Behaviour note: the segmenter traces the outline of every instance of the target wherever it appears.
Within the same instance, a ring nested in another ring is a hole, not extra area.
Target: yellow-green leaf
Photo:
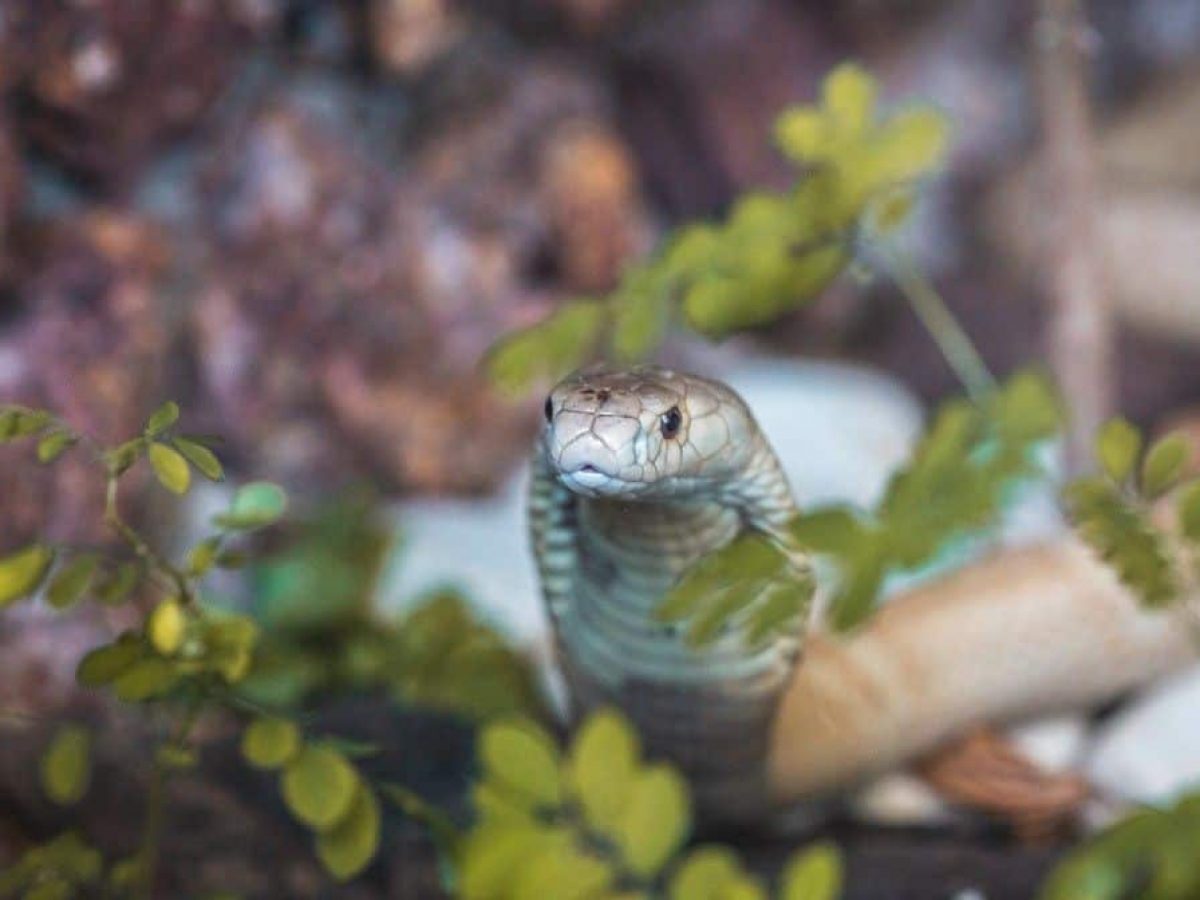
[[[320,834],[317,839],[317,855],[325,869],[338,881],[346,881],[360,873],[374,858],[379,847],[381,818],[378,800],[371,790],[360,783],[348,811],[333,828]]]
[[[150,658],[137,661],[125,670],[112,681],[113,688],[118,698],[127,702],[137,702],[154,698],[163,695],[173,688],[178,679],[178,673],[172,664],[160,658]]]
[[[861,67],[853,63],[843,63],[835,68],[825,79],[822,90],[824,107],[849,136],[861,134],[870,123],[875,107],[877,86],[874,78]]]
[[[723,846],[705,846],[694,849],[674,871],[669,883],[668,895],[671,900],[727,900],[731,888],[741,885],[757,887],[744,870],[733,851]]]
[[[181,604],[174,597],[161,601],[150,614],[146,628],[150,642],[159,653],[169,656],[174,654],[183,643],[188,622],[187,615]]]
[[[495,721],[484,728],[479,740],[479,753],[487,778],[497,782],[528,801],[531,805],[552,806],[561,803],[561,790],[558,752],[553,740],[545,731],[532,722],[515,719]]]
[[[348,812],[355,798],[360,780],[356,771],[341,753],[325,745],[306,745],[295,758],[286,765],[282,780],[283,796],[289,808],[298,819],[318,831],[325,831],[337,824]]]
[[[111,682],[135,664],[142,656],[142,647],[140,641],[132,635],[126,634],[119,638],[115,642],[95,648],[84,656],[76,669],[76,680],[82,685],[90,687],[99,687]]]
[[[177,494],[185,494],[190,484],[190,471],[186,461],[180,453],[165,444],[153,442],[149,446],[148,454],[151,464],[160,483],[169,490]]]
[[[77,441],[76,436],[66,431],[58,430],[51,432],[40,440],[37,447],[37,459],[44,464],[54,461]]]
[[[550,845],[525,860],[515,873],[515,884],[511,893],[513,900],[544,900],[549,897],[558,900],[589,900],[609,886],[614,879],[614,874],[609,864],[572,846],[563,847]]]
[[[653,766],[640,773],[634,782],[626,808],[614,829],[614,837],[620,847],[627,866],[635,875],[648,877],[657,873],[685,841],[690,827],[690,801],[686,784],[676,771],[666,766]]]
[[[224,476],[223,469],[220,462],[210,449],[199,443],[183,437],[174,437],[170,443],[198,470],[208,479],[214,481],[221,481]]]
[[[256,720],[245,729],[241,744],[241,753],[253,765],[260,768],[273,769],[284,766],[296,756],[301,746],[301,737],[298,727],[291,721],[275,717],[263,717]]]
[[[47,572],[54,557],[53,551],[39,544],[34,544],[6,557],[0,558],[0,609],[17,600],[32,594],[38,588]]]
[[[1141,488],[1148,497],[1155,498],[1175,485],[1182,474],[1188,461],[1189,449],[1187,441],[1182,435],[1173,433],[1155,442],[1150,448],[1143,463]]]
[[[174,424],[179,417],[180,411],[176,403],[168,401],[158,408],[150,417],[145,427],[145,433],[147,437],[154,437]]]
[[[277,521],[285,512],[287,504],[286,494],[280,486],[270,482],[253,482],[240,487],[235,495],[229,512],[216,517],[213,521],[220,527],[233,530],[250,530],[264,527]]]
[[[459,896],[464,900],[498,900],[509,897],[511,889],[526,861],[537,855],[556,852],[567,852],[573,837],[563,829],[505,822],[484,825],[472,831],[463,844],[458,887]]]
[[[1132,471],[1141,450],[1142,439],[1139,430],[1123,418],[1114,418],[1105,423],[1101,428],[1096,438],[1096,454],[1105,473],[1111,478],[1119,482],[1124,480]]]
[[[787,865],[782,882],[781,900],[838,900],[842,893],[843,865],[839,851],[832,844],[822,843],[794,855]]]
[[[220,538],[214,537],[202,541],[194,546],[188,554],[187,563],[188,573],[194,577],[200,577],[207,573],[216,561],[220,545]]]
[[[615,826],[629,801],[640,759],[640,748],[636,733],[625,718],[615,710],[604,709],[590,715],[575,738],[570,751],[568,770],[572,786],[590,826],[606,833]]]
[[[98,555],[89,553],[78,556],[58,572],[49,582],[46,595],[47,602],[56,609],[62,610],[74,605],[86,592],[92,580],[99,561]]]
[[[60,805],[71,805],[79,801],[86,792],[90,778],[90,758],[91,736],[86,728],[76,725],[65,725],[58,730],[40,761],[40,772],[43,789],[51,800]]]
[[[1180,529],[1183,535],[1193,542],[1200,541],[1200,482],[1191,482],[1180,494],[1177,507]]]

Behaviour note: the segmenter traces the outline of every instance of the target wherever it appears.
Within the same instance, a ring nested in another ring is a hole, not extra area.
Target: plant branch
[[[1091,440],[1101,423],[1111,414],[1115,395],[1114,327],[1093,226],[1097,211],[1097,173],[1091,138],[1087,80],[1087,45],[1090,33],[1080,0],[1043,0],[1035,31],[1044,140],[1042,167],[1041,207],[1050,220],[1044,275],[1044,292],[1051,307],[1048,335],[1050,361],[1056,378],[1073,415],[1067,430],[1067,474],[1080,472],[1089,465]]]
[[[107,525],[115,531],[151,569],[163,573],[178,590],[181,602],[189,606],[195,606],[195,595],[189,577],[158,554],[120,515],[118,499],[118,489],[119,475],[110,472],[107,479],[104,518]]]

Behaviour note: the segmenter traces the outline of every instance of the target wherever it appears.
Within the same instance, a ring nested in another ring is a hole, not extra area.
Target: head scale
[[[543,439],[546,456],[561,482],[574,492],[587,496],[650,500],[715,493],[742,471],[756,444],[757,427],[744,403],[732,390],[718,382],[657,367],[643,366],[628,370],[584,369],[568,377],[552,390],[545,403],[546,422]]]

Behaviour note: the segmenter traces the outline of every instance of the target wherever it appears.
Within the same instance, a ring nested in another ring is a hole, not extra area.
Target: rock
[[[1115,798],[1132,803],[1166,804],[1174,801],[1200,783],[1200,723],[1195,712],[1200,706],[1200,671],[1198,667],[1150,690],[1116,714],[1099,729],[1084,769],[1097,788]]]

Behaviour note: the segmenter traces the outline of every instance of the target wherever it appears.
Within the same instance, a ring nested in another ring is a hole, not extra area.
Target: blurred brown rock
[[[31,142],[52,158],[79,175],[120,182],[129,178],[163,140],[195,124],[231,79],[241,41],[244,0],[181,0],[177,2],[144,2],[140,0],[98,0],[84,4],[56,4],[27,0],[8,0],[3,11],[10,42],[24,50],[6,74],[20,103],[20,126]]]
[[[18,309],[0,338],[0,399],[51,409],[74,428],[108,445],[139,433],[145,417],[162,399],[169,352],[169,336],[161,296],[162,278],[168,250],[150,225],[123,212],[99,209],[51,225],[34,240],[16,293]],[[9,547],[41,535],[55,540],[86,541],[99,537],[103,478],[82,447],[76,447],[49,468],[38,467],[28,442],[0,446],[0,496],[5,498],[0,544]]]
[[[451,0],[369,0],[367,29],[374,58],[385,71],[402,75],[411,74],[422,69],[453,46],[463,36],[463,23]]]
[[[458,115],[447,109],[427,126],[412,154],[398,159],[393,148],[358,139],[353,103],[327,104],[320,113],[287,92],[269,96],[218,153],[205,190],[212,243],[210,275],[193,301],[192,330],[204,389],[218,408],[217,430],[234,438],[250,470],[298,484],[326,483],[368,475],[397,490],[479,491],[497,482],[526,451],[534,412],[515,413],[492,394],[476,367],[489,342],[559,290],[608,286],[648,231],[629,157],[605,120],[603,99],[574,70],[547,62],[510,70],[511,80],[491,87],[492,100]]]

